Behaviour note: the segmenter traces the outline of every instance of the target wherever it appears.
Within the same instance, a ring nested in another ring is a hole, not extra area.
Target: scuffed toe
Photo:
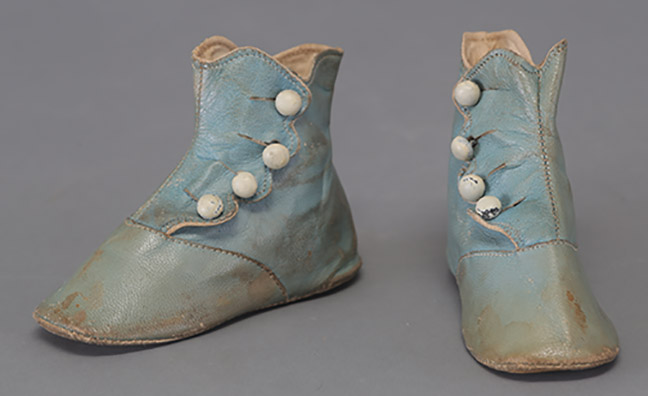
[[[243,313],[249,312],[286,300],[285,292],[275,278],[254,261],[242,255],[216,249],[210,249],[172,238],[127,221],[119,227],[67,283],[37,307],[33,315],[36,321],[49,332],[73,340],[102,345],[138,345],[168,342],[203,332]]]
[[[467,347],[476,360],[487,366],[497,370],[515,373],[524,373],[565,370],[579,370],[598,366],[613,361],[619,351],[617,334],[612,324],[594,298],[584,278],[574,247],[567,243],[541,245],[533,248],[495,254],[478,252],[463,258],[458,276],[462,305],[462,330]]]

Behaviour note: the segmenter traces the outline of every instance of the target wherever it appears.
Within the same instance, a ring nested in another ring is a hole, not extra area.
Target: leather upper
[[[448,199],[449,207],[449,228],[448,260],[454,272],[460,257],[472,251],[487,250],[508,250],[557,239],[575,242],[571,189],[565,171],[561,144],[555,126],[555,111],[563,73],[566,53],[566,42],[562,41],[552,48],[543,64],[537,67],[512,51],[505,49],[493,49],[469,70],[462,66],[460,81],[472,80],[480,86],[482,93],[478,103],[470,107],[457,106],[453,136],[476,137],[488,131],[494,131],[478,139],[473,160],[465,162],[450,158]],[[489,228],[469,214],[475,206],[462,200],[455,184],[465,174],[476,174],[486,181],[486,195],[494,195],[500,199],[505,210],[495,219],[488,221]]]
[[[210,64],[193,61],[195,85],[197,129],[193,144],[180,164],[159,189],[131,218],[136,221],[164,232],[187,223],[193,225],[214,225],[232,217],[237,209],[236,199],[231,190],[230,183],[236,171],[248,171],[256,177],[259,185],[257,192],[249,201],[258,201],[267,196],[272,188],[272,172],[264,166],[260,156],[264,147],[244,136],[263,142],[277,141],[287,147],[293,157],[299,148],[300,139],[292,124],[309,105],[311,98],[310,91],[300,79],[268,55],[255,48],[241,48]],[[195,202],[189,193],[196,197],[209,193],[218,194],[223,200],[225,205],[224,214],[213,220],[205,220],[199,217],[195,209]],[[277,112],[272,101],[262,99],[274,98],[279,92],[288,89],[295,90],[302,98],[302,109],[296,116],[286,117]]]
[[[468,33],[464,34],[464,54],[460,82],[468,80],[477,84],[481,92],[478,102],[469,107],[461,106],[455,101],[456,111],[453,136],[473,137],[474,155],[466,162],[450,158],[448,191],[449,223],[447,253],[448,263],[457,280],[462,304],[462,331],[467,348],[478,361],[497,370],[520,373],[560,370],[574,370],[597,366],[613,360],[619,351],[616,330],[596,301],[585,279],[577,253],[571,189],[567,178],[561,145],[555,124],[555,114],[565,62],[566,42],[562,40],[552,48],[541,65],[534,65],[524,43],[514,31]],[[475,203],[464,201],[459,194],[456,182],[467,173],[479,176],[485,181],[485,195],[498,197],[504,209],[494,219],[486,219],[475,213]]]
[[[360,265],[353,222],[345,195],[332,163],[329,128],[330,108],[334,84],[342,54],[340,49],[311,44],[294,48],[274,57],[251,47],[237,48],[225,38],[213,37],[194,50],[194,83],[196,98],[196,129],[191,146],[179,164],[154,194],[95,252],[74,277],[36,309],[34,316],[42,326],[59,335],[92,343],[135,344],[163,342],[199,333],[244,313],[291,301],[326,290],[355,273]],[[278,170],[270,170],[263,162],[262,151],[270,143],[279,143],[288,148],[291,157],[287,165]],[[231,180],[240,170],[252,173],[258,182],[257,194],[248,199],[237,197],[232,191]],[[210,221],[198,216],[196,199],[205,194],[218,195],[224,203],[224,212]],[[293,116],[281,115],[275,107],[274,98],[283,90],[293,90],[301,97],[302,108]],[[277,59],[297,65],[300,72],[309,75],[305,81]]]
[[[228,251],[205,248],[168,238],[161,233],[127,221],[117,229],[67,283],[38,308],[38,313],[42,319],[55,326],[62,327],[73,337],[90,337],[99,342],[119,341],[123,342],[160,341],[184,335],[190,335],[236,316],[241,312],[281,301],[285,297],[279,284],[270,273],[248,258]]]

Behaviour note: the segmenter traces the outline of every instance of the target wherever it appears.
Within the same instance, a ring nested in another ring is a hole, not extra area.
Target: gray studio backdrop
[[[4,0],[0,5],[0,395],[484,395],[645,395],[648,388],[648,328],[646,231],[648,225],[647,126],[648,2],[643,1],[416,1],[287,0],[283,1],[54,1]],[[39,301],[60,286],[129,213],[140,205],[174,167],[190,143],[194,126],[190,52],[205,36],[224,34],[240,45],[254,45],[273,54],[306,41],[341,46],[346,50],[334,98],[332,128],[335,161],[354,212],[365,269],[354,284],[328,296],[257,314],[190,340],[148,349],[98,348],[61,340],[42,331],[29,316]],[[451,90],[458,76],[460,39],[463,30],[517,29],[528,43],[536,62],[562,37],[569,39],[569,54],[558,119],[575,198],[581,256],[596,296],[619,330],[622,352],[616,364],[586,372],[519,377],[495,373],[477,364],[465,350],[460,336],[458,292],[444,260],[446,175],[452,115]]]

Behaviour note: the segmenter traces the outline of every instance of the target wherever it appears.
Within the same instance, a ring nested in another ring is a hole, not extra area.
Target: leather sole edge
[[[321,287],[309,293],[299,296],[293,297],[277,303],[275,303],[242,313],[225,321],[206,328],[201,328],[193,330],[170,337],[155,339],[131,339],[125,340],[104,338],[88,334],[73,328],[62,327],[52,322],[45,317],[41,315],[35,310],[32,314],[33,319],[44,329],[50,333],[70,340],[82,342],[88,344],[103,346],[137,346],[161,344],[172,342],[198,335],[211,330],[240,316],[273,308],[304,300],[314,296],[328,292],[352,280],[358,273],[362,265],[362,259],[358,256],[358,261],[352,268],[345,272],[334,276],[326,283]]]
[[[496,361],[479,357],[469,349],[468,350],[473,358],[482,365],[495,370],[515,374],[527,374],[547,372],[566,371],[576,371],[590,369],[610,363],[615,360],[621,349],[617,346],[594,356],[590,359],[555,361],[535,361],[530,360],[506,361]]]

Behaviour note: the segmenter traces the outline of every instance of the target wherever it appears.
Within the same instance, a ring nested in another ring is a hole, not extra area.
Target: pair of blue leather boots
[[[331,98],[343,50],[323,45],[305,44],[272,56],[254,47],[239,47],[223,37],[211,37],[194,49],[195,133],[190,149],[157,191],[111,235],[65,285],[37,307],[33,318],[48,331],[70,339],[100,345],[137,345],[169,342],[196,335],[242,314],[303,299],[329,290],[352,279],[361,266],[350,208],[331,160],[329,124]],[[477,361],[496,370],[519,373],[590,368],[612,361],[619,352],[614,326],[600,309],[584,278],[577,254],[571,192],[554,120],[566,54],[566,41],[554,45],[541,65],[534,64],[526,46],[515,31],[464,33],[461,73],[453,93],[456,112],[450,159],[448,197],[449,221],[447,261],[460,289],[462,308],[462,331],[467,348]]]

